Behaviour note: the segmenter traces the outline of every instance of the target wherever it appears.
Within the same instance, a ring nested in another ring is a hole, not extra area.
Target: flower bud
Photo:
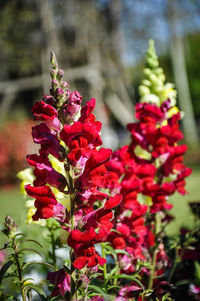
[[[64,91],[60,88],[56,88],[55,94],[57,95],[55,96],[63,95],[64,93]]]
[[[61,81],[64,75],[64,71],[61,69],[59,69],[57,73],[57,77],[58,81]]]
[[[59,84],[57,80],[52,80],[52,87],[54,90],[59,87]]]
[[[64,89],[68,87],[68,82],[66,81],[62,81],[60,86],[61,86],[62,89]]]
[[[1,231],[7,236],[12,236],[12,234],[16,232],[18,227],[14,220],[13,220],[11,216],[7,215],[5,219],[4,226],[6,227]]]
[[[56,56],[54,52],[52,50],[50,53],[50,63],[53,65],[54,69],[57,69],[58,67]]]
[[[152,73],[152,72],[149,68],[145,68],[144,71],[145,77],[146,75],[148,79],[149,77]]]
[[[150,92],[149,88],[143,85],[140,85],[139,88],[139,92],[141,96],[144,96],[150,94]]]
[[[50,74],[52,79],[55,80],[57,75],[57,71],[55,69],[51,69]]]
[[[87,276],[85,275],[81,275],[79,278],[78,283],[78,287],[79,287],[83,289],[87,289],[89,284],[89,280]]]
[[[141,83],[143,85],[149,87],[151,86],[151,82],[149,80],[145,79],[143,79]]]
[[[70,97],[68,93],[67,98],[69,97],[69,99],[66,107],[63,112],[65,116],[65,120],[68,122],[72,122],[76,117],[79,114],[80,110],[80,106],[82,102],[82,98],[81,94],[77,91],[71,92]],[[68,92],[69,94],[69,89]]]
[[[55,106],[55,99],[50,95],[44,95],[43,97],[43,101],[44,101],[48,104],[54,106]]]
[[[158,66],[158,62],[154,59],[149,57],[148,59],[147,57],[147,64],[152,68],[157,68]]]

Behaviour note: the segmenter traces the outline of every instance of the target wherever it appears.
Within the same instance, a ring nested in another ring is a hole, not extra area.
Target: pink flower
[[[51,295],[51,297],[54,297],[60,295],[60,293],[63,297],[67,291],[70,291],[70,275],[67,274],[64,269],[61,269],[55,272],[49,272],[47,276],[47,278],[51,283],[55,285],[54,289]]]

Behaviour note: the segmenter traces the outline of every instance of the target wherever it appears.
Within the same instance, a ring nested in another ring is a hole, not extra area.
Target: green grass
[[[0,223],[1,225],[6,215],[10,215],[15,219],[18,224],[23,224],[25,219],[26,214],[25,213],[26,209],[24,205],[25,201],[23,197],[19,192],[19,188],[15,188],[11,187],[12,188],[5,188],[2,190],[0,190],[0,202],[1,206],[0,215]]]
[[[3,189],[0,190],[0,202],[1,206],[0,215],[0,230],[4,227],[3,223],[6,215],[9,215],[14,219],[18,226],[18,231],[22,232],[28,236],[28,238],[34,238],[41,243],[42,243],[43,239],[44,239],[42,235],[41,234],[41,229],[39,225],[27,225],[25,221],[26,221],[26,217],[27,209],[25,206],[25,200],[23,196],[20,192],[18,187]],[[0,248],[6,240],[7,239],[5,235],[4,234],[0,232]]]
[[[170,214],[174,216],[175,220],[169,224],[167,228],[167,232],[170,234],[177,234],[179,231],[181,227],[187,227],[192,228],[193,224],[194,226],[195,220],[194,216],[192,213],[188,204],[190,202],[200,202],[200,166],[195,166],[192,173],[188,178],[186,181],[187,182],[186,189],[188,193],[187,194],[183,196],[177,193],[173,196],[170,198],[170,202],[174,206],[172,210],[170,210]]]

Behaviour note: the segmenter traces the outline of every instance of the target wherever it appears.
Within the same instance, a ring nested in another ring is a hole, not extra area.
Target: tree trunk
[[[197,129],[195,122],[194,114],[192,105],[187,74],[184,49],[183,38],[182,33],[178,32],[178,17],[176,11],[175,5],[174,4],[174,0],[168,0],[169,9],[168,12],[168,16],[171,34],[171,56],[174,73],[176,86],[178,93],[178,97],[181,110],[183,110],[185,114],[183,121],[183,126],[185,137],[186,143],[191,146],[197,145],[199,140],[198,138]]]

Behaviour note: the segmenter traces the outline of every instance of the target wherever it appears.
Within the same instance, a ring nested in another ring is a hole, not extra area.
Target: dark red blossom
[[[73,149],[74,147],[75,146],[71,143],[75,140],[77,140],[81,137],[85,138],[87,141],[87,145],[89,145],[91,149],[101,145],[102,143],[99,133],[93,125],[89,123],[83,123],[79,121],[76,122],[74,122],[72,126],[68,125],[64,125],[64,127],[60,134],[61,139],[64,141],[69,148],[69,149]]]
[[[109,176],[106,169],[105,164],[109,159],[111,157],[112,151],[108,149],[101,148],[99,151],[95,150],[93,150],[90,156],[85,165],[85,168],[83,174],[77,179],[76,183],[77,187],[81,190],[85,190],[95,186],[102,187],[103,187],[106,182],[106,181]]]
[[[64,207],[60,204],[57,201],[50,187],[46,185],[42,186],[37,186],[37,187],[29,185],[26,185],[25,188],[28,195],[36,199],[35,202],[36,211],[32,218],[35,220],[42,219],[46,219],[52,217],[59,218],[57,219],[63,220],[64,216]]]
[[[58,113],[56,109],[52,106],[48,104],[43,101],[40,101],[35,103],[32,109],[32,112],[36,120],[40,120],[42,121],[46,120],[51,119],[51,120],[58,116]]]

